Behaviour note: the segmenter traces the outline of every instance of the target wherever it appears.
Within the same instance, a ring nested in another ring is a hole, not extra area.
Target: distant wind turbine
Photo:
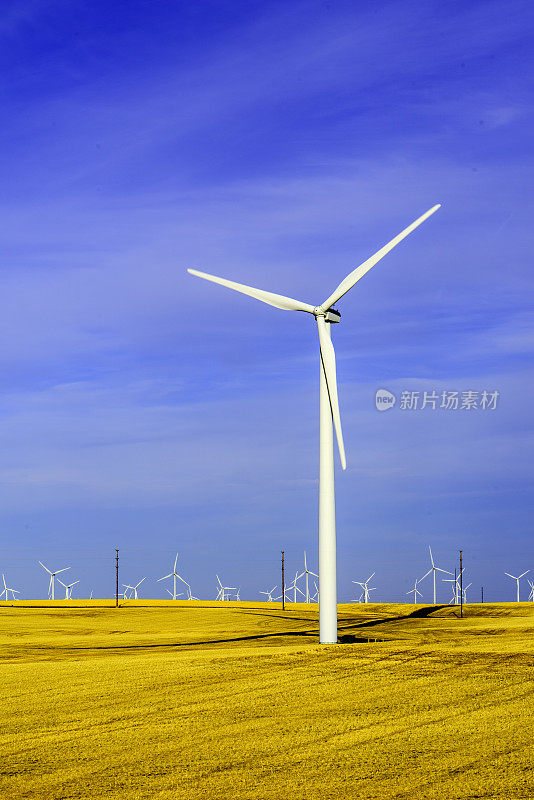
[[[230,597],[230,592],[233,592],[237,591],[237,587],[231,587],[223,586],[220,580],[218,575],[216,575],[217,581],[219,585],[219,588],[216,600],[228,601]]]
[[[419,591],[417,587],[419,582],[418,578],[415,581],[414,588],[405,594],[409,595],[413,593],[414,594],[414,598],[413,603],[416,604],[417,602],[417,597],[418,593],[422,598],[422,592]]]
[[[335,429],[342,469],[346,469],[346,462],[338,400],[335,354],[331,339],[331,325],[340,321],[340,313],[333,307],[371,268],[440,207],[439,203],[432,207],[407,227],[398,235],[355,269],[350,272],[329,297],[320,305],[314,305],[277,294],[255,288],[193,269],[187,270],[191,274],[244,294],[282,310],[301,311],[313,315],[317,324],[320,348],[320,425],[319,440],[320,444],[319,485],[319,567],[320,583],[319,622],[321,643],[337,643],[337,588],[333,433]]]
[[[295,577],[292,583],[286,588],[286,592],[293,591],[294,594],[293,601],[295,604],[297,601],[297,592],[299,592],[302,597],[305,598],[305,596],[301,589],[297,586],[297,582],[304,573],[299,574],[298,569],[295,574]]]
[[[132,599],[136,600],[140,598],[138,598],[138,588],[145,579],[144,576],[135,586],[129,585],[123,585],[125,590],[129,590],[130,590],[130,594],[126,597],[126,591],[124,593],[124,599]],[[133,593],[133,598],[132,596]]]
[[[4,586],[3,590],[0,594],[0,599],[5,593],[5,598],[6,602],[9,600],[8,593],[11,592],[11,600],[14,601],[16,600],[15,594],[21,593],[20,591],[7,587],[5,577],[2,573],[2,578]]]
[[[65,589],[65,599],[72,599],[72,589],[78,582],[79,584],[79,580],[76,581],[68,585],[64,584],[58,577],[58,581]]]
[[[463,574],[464,570],[463,568],[462,571],[452,579],[442,579],[443,582],[447,582],[451,583],[451,587],[453,594],[451,600],[448,604],[459,604],[460,600],[460,579]]]
[[[276,584],[271,590],[267,591],[261,591],[258,593],[262,594],[267,595],[267,601],[273,601],[273,599],[272,594],[277,587]]]
[[[443,569],[436,567],[433,559],[432,552],[430,546],[429,547],[431,563],[431,567],[429,571],[419,580],[419,583],[427,577],[431,572],[433,575],[433,603],[436,604],[436,571],[451,575],[452,573]]]
[[[65,568],[53,572],[48,569],[41,561],[37,562],[50,574],[50,578],[48,594],[48,599],[55,600],[55,591],[54,593],[55,585],[55,576],[71,568],[69,567]]]
[[[317,574],[311,571],[307,568],[307,564],[306,551],[304,551],[304,572],[299,575],[298,578],[305,577],[305,603],[310,603],[309,580],[308,576],[311,575],[317,578],[319,577]]]
[[[520,602],[519,583],[519,579],[531,571],[527,570],[519,575],[517,577],[505,572],[505,575],[517,581],[517,602]]]
[[[176,556],[173,569],[173,572],[157,580],[159,582],[167,579],[171,577],[173,578],[173,592],[168,594],[175,600],[184,593],[177,595],[177,591],[176,580],[178,579],[187,586],[188,590],[188,599],[192,599],[190,584],[184,579],[176,572],[178,553],[176,553]]]
[[[369,600],[369,595],[370,591],[376,590],[376,587],[369,588],[368,585],[371,579],[375,575],[374,571],[365,582],[353,581],[351,582],[358,585],[363,589],[364,598],[363,602],[368,604]]]

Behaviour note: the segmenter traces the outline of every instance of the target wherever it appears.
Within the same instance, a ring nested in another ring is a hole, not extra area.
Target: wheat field
[[[126,601],[116,610],[110,600],[0,603],[1,701],[0,798],[42,798],[206,800],[348,798],[462,800],[466,798],[534,798],[532,731],[534,643],[534,608],[533,604],[468,605],[461,620],[457,608],[407,605],[340,605],[339,610],[340,645],[319,646],[317,605],[290,604],[284,613],[278,603],[227,603]]]

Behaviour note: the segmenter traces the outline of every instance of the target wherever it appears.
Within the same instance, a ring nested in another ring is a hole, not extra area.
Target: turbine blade
[[[310,313],[314,313],[314,306],[294,299],[245,285],[219,277],[215,276],[193,269],[186,270],[193,275],[221,285],[252,297],[272,306],[283,310],[304,311]]]
[[[522,577],[527,574],[530,570],[528,570],[524,572],[519,576],[518,575],[518,579]]]
[[[173,573],[170,574],[165,576],[159,579],[157,579],[157,583],[158,582],[171,577],[173,576]]]
[[[432,569],[430,569],[423,577],[419,579],[419,583],[420,582],[426,578],[432,571]]]
[[[52,574],[50,570],[46,567],[45,566],[42,562],[39,561],[38,563],[50,574]]]
[[[436,566],[434,564],[431,548],[429,545],[429,549],[431,561],[432,567]]]
[[[346,460],[342,432],[337,389],[335,353],[331,340],[326,328],[326,324],[324,316],[317,316],[317,321],[319,336],[322,364],[326,381],[329,396],[332,415],[338,446],[342,468],[346,470]]]
[[[438,203],[418,218],[387,244],[350,273],[339,285],[321,306],[325,311],[333,305],[347,292],[379,261],[416,228],[437,210],[441,207]]]
[[[67,570],[71,568],[69,567],[65,568],[64,568],[55,572],[54,574],[56,575],[61,573],[62,572]]]

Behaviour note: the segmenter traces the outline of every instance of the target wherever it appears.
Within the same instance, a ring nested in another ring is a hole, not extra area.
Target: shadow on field
[[[200,646],[209,646],[242,642],[250,642],[263,640],[292,638],[309,639],[317,639],[319,635],[318,626],[308,630],[300,631],[288,631],[256,634],[237,637],[217,638],[199,641],[181,642],[154,644],[115,645],[109,648],[113,650],[128,650],[165,648],[169,649],[180,648],[194,648]],[[432,613],[448,606],[445,605],[434,605],[417,609],[409,614],[392,617],[388,617],[361,622],[355,622],[337,626],[340,633],[338,637],[338,643],[364,643],[388,641],[392,639],[380,639],[375,637],[359,636],[354,633],[341,633],[341,631],[358,630],[362,628],[366,628],[418,618],[426,618]]]
[[[371,620],[363,622],[357,622],[344,625],[338,625],[338,631],[345,630],[367,628],[374,627],[378,625],[386,624],[404,621],[411,619],[426,618],[434,612],[447,607],[447,605],[432,605],[419,608],[410,613],[410,614]],[[349,643],[385,641],[391,641],[391,639],[384,640],[373,638],[373,639],[358,637],[353,634],[340,634],[337,639],[341,643]]]

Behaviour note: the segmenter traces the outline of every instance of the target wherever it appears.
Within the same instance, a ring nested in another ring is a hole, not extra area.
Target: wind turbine
[[[520,602],[519,587],[519,582],[520,578],[527,574],[531,570],[527,570],[517,577],[507,573],[504,574],[510,577],[515,580],[516,580],[517,584],[517,602]]]
[[[319,511],[320,639],[321,643],[337,643],[337,587],[333,433],[335,429],[342,468],[347,468],[341,426],[337,388],[335,354],[331,339],[331,324],[340,322],[340,312],[332,308],[373,266],[439,208],[439,204],[432,207],[358,267],[350,272],[329,297],[320,305],[314,305],[215,276],[193,269],[187,270],[191,274],[242,293],[282,310],[303,311],[315,316],[318,329],[320,348],[320,427],[319,438],[320,446],[319,469]]]
[[[130,594],[126,598],[126,591],[124,593],[124,599],[135,599],[135,600],[139,599],[137,590],[140,585],[145,579],[144,576],[138,583],[138,584],[134,586],[130,585],[123,585],[125,590],[129,590],[130,590]],[[131,596],[133,592],[133,597]]]
[[[188,588],[188,599],[192,599],[190,586],[176,571],[177,562],[178,556],[177,552],[173,568],[173,572],[157,580],[157,582],[164,580],[168,578],[173,577],[173,592],[171,593],[169,592],[174,600],[176,600],[178,596],[183,596],[177,594],[176,580],[177,578],[185,584]]]
[[[534,583],[532,580],[528,579],[527,580],[528,582],[531,590],[529,595],[528,600],[534,602]]]
[[[55,589],[55,576],[71,568],[69,567],[65,568],[53,572],[48,569],[41,561],[37,562],[50,574],[50,578],[48,594],[48,599],[54,600],[55,598],[54,587]]]
[[[286,591],[290,591],[293,590],[294,595],[293,602],[296,603],[297,601],[297,592],[299,592],[304,598],[305,596],[301,589],[297,585],[298,579],[305,573],[299,574],[297,569],[293,582],[287,587]]]
[[[273,601],[273,599],[272,594],[277,587],[276,584],[271,590],[267,591],[261,591],[258,593],[262,594],[267,595],[267,601]]]
[[[64,584],[59,578],[58,581],[65,589],[65,599],[72,599],[72,590],[73,586],[80,582],[79,581],[79,580],[72,583],[68,585]]]
[[[20,593],[20,591],[7,587],[4,574],[2,574],[2,576],[4,587],[3,591],[0,593],[0,597],[5,594],[5,599],[7,603],[8,599],[8,593],[11,592],[11,600],[14,601],[16,600],[15,594]]]
[[[145,577],[144,577],[134,586],[129,588],[133,589],[134,595],[133,599],[137,600],[138,598],[138,594],[137,590],[140,585],[145,579]]]
[[[374,571],[365,582],[351,581],[356,584],[361,586],[363,590],[364,598],[363,602],[368,604],[369,600],[369,592],[374,590],[377,588],[375,587],[368,588],[368,584],[371,579],[375,574]]]
[[[463,603],[467,603],[467,591],[472,584],[471,582],[464,587],[463,588]]]
[[[319,576],[315,573],[309,570],[308,570],[307,566],[306,551],[304,551],[304,572],[299,575],[298,578],[305,576],[305,603],[310,603],[309,582],[308,576],[311,575],[318,578]]]
[[[450,572],[442,569],[435,566],[430,545],[429,547],[431,563],[431,569],[418,581],[421,582],[431,573],[433,573],[433,603],[436,604],[436,572],[438,571],[442,572],[446,574],[453,574]]]
[[[460,579],[463,573],[464,569],[452,579],[442,579],[443,582],[449,582],[453,585],[451,587],[453,594],[451,600],[448,604],[459,604],[460,590]]]
[[[405,594],[409,595],[413,593],[414,595],[414,599],[413,601],[415,605],[417,602],[417,594],[419,594],[422,598],[422,592],[419,591],[417,587],[419,581],[417,578],[415,581],[414,588]]]
[[[218,575],[216,575],[217,581],[220,587],[217,595],[216,600],[220,600],[222,601],[229,600],[230,595],[230,591],[237,591],[237,587],[231,587],[223,586],[220,580]]]

